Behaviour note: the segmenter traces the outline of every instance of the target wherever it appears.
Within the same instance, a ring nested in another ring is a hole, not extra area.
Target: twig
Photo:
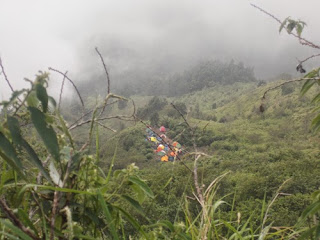
[[[172,103],[171,104],[175,110],[179,113],[185,122],[188,126],[190,129],[191,127],[186,119],[179,109]]]
[[[193,173],[194,183],[196,190],[197,194],[194,194],[200,204],[202,208],[201,223],[203,223],[205,227],[203,232],[200,237],[200,238],[205,240],[207,239],[208,225],[204,223],[205,219],[209,218],[208,217],[208,212],[206,206],[206,202],[203,193],[203,187],[199,185],[198,172],[198,161],[199,159],[202,155],[198,153],[196,141],[195,134],[196,127],[191,127],[191,126],[187,120],[178,108],[172,103],[171,104],[175,110],[179,113],[187,125],[187,126],[190,130],[190,134],[191,132],[193,146],[195,154],[194,161]]]
[[[320,49],[320,46],[298,35],[292,32],[288,32],[289,35],[293,35],[295,37],[299,39],[300,44],[308,46],[313,48]],[[281,25],[282,23],[278,18],[261,8],[257,6],[254,4],[250,3],[250,5],[259,10],[265,14],[269,16],[279,23]]]
[[[91,123],[93,120],[97,122],[98,121],[100,121],[112,119],[118,119],[128,121],[134,121],[136,120],[132,119],[131,120],[132,116],[120,115],[115,115],[117,116],[112,116],[100,118],[94,119],[89,119],[85,121],[79,123],[70,127],[69,126],[69,130],[72,130],[76,128],[85,124]]]
[[[315,54],[311,56],[310,56],[307,58],[301,61],[298,62],[301,64],[307,61],[312,58],[320,56],[320,54]]]
[[[172,140],[177,140],[179,136],[183,134],[186,130],[186,128],[184,128],[180,133],[175,136]]]
[[[24,226],[22,222],[15,216],[13,212],[7,205],[3,197],[1,197],[0,200],[0,206],[5,214],[6,214],[9,220],[17,227],[22,231],[33,239],[38,240],[42,239],[40,238],[31,231],[31,230]]]
[[[94,109],[91,110],[84,114],[74,122],[69,126],[71,127],[77,123],[82,119],[94,111]],[[107,104],[105,105],[108,106],[116,103],[120,101],[118,100],[115,101]],[[98,107],[97,110],[98,110],[104,107],[105,106],[100,106],[102,107]]]
[[[43,175],[42,176],[41,172],[39,172],[36,179],[37,179],[37,184],[40,185],[42,184],[41,180]],[[51,157],[51,155],[49,155],[43,163],[43,166],[46,167],[47,167],[48,164]]]
[[[96,123],[104,128],[105,128],[115,133],[117,132],[117,131],[109,127],[104,125],[98,121],[96,121]]]
[[[273,15],[263,9],[259,7],[254,4],[250,3],[250,5],[259,10],[265,14],[269,16],[275,20],[280,24],[283,23],[279,20],[281,19],[279,19]]]
[[[57,210],[60,197],[60,192],[56,191],[55,190],[54,195],[52,211],[51,221],[50,228],[51,226],[50,233],[50,240],[54,240],[54,234],[55,236],[54,232],[55,222]]]
[[[62,96],[64,85],[67,73],[69,72],[67,70],[64,75],[60,91],[59,100],[58,107],[58,111],[60,111],[60,108]]]
[[[266,96],[266,94],[270,91],[278,88],[286,84],[294,82],[309,80],[318,80],[318,78],[300,78],[298,79],[294,79],[286,81],[278,85],[277,85],[274,87],[268,89],[263,93],[262,100],[264,100]]]
[[[110,92],[110,80],[108,71],[106,65],[102,56],[97,47],[95,49],[98,54],[99,55],[106,73],[108,86],[106,87],[108,87],[107,90],[107,94],[111,93]]]
[[[14,90],[8,78],[4,69],[4,68],[1,57],[0,58],[0,66],[5,79],[9,86],[12,92],[14,92]]]
[[[119,99],[117,100],[122,100],[127,101],[129,100],[121,96],[113,94],[114,93],[108,93],[104,101],[104,105],[102,106],[103,108],[99,114],[98,117],[102,117],[101,116],[105,110],[105,109],[108,104],[107,104],[109,99],[114,98]]]
[[[54,229],[56,217],[56,213],[59,212],[59,201],[61,197],[62,193],[58,191],[55,191],[54,194],[53,205],[52,209],[51,224],[50,223],[51,231],[50,240],[53,240],[54,238]],[[66,172],[64,178],[62,182],[61,188],[63,188],[65,185],[69,177],[72,161],[72,149],[70,152],[70,157],[68,161]],[[60,179],[59,180],[60,182]]]
[[[280,186],[276,192],[276,195],[275,196],[270,203],[267,208],[265,214],[261,227],[261,231],[263,231],[265,223],[267,219],[268,215],[268,213],[271,207],[279,195],[287,195],[284,193],[280,193],[280,191],[287,182],[291,180],[291,178],[290,178],[286,180],[280,185]]]
[[[68,80],[69,80],[71,84],[72,84],[76,91],[79,98],[80,99],[83,110],[84,112],[84,103],[80,94],[80,93],[77,88],[73,81],[65,74],[60,71],[56,69],[54,69],[50,67],[49,66],[49,70],[56,72],[62,75]]]

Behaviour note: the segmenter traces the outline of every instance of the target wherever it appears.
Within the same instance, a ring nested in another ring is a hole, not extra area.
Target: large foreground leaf
[[[49,152],[54,158],[55,160],[60,161],[59,148],[58,142],[55,131],[54,130],[51,126],[47,124],[45,116],[41,111],[36,108],[32,107],[27,107],[30,112],[32,121],[36,129],[43,141],[46,147]]]
[[[50,182],[52,182],[50,177],[48,171],[44,168],[42,163],[38,156],[34,150],[26,140],[22,137],[18,120],[16,118],[8,116],[7,120],[9,129],[14,143],[23,147],[26,151],[28,153],[30,162],[37,167],[45,178]]]

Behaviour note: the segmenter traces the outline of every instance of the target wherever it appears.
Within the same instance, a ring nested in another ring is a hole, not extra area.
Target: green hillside
[[[308,224],[318,225],[307,218],[318,213],[318,189],[320,181],[319,146],[319,135],[311,130],[311,122],[315,115],[311,101],[319,89],[315,87],[302,97],[300,93],[302,86],[298,84],[286,85],[269,92],[262,103],[261,98],[266,91],[278,86],[282,81],[262,85],[256,81],[221,84],[217,82],[200,90],[172,97],[135,95],[128,99],[109,92],[106,98],[89,96],[84,101],[84,106],[72,102],[64,105],[61,114],[54,99],[48,96],[46,89],[49,78],[47,73],[40,73],[30,88],[15,92],[10,100],[2,102],[0,133],[1,172],[0,177],[0,197],[1,216],[9,216],[12,221],[0,219],[1,233],[12,238],[12,233],[24,239],[41,239],[36,236],[55,235],[71,239],[119,239],[119,235],[126,239],[200,239],[236,239],[249,238],[290,239],[301,231],[307,234]],[[167,138],[182,144],[181,151],[173,162],[162,162],[154,149],[160,147],[147,140],[146,128],[150,125],[155,129],[165,125]],[[20,224],[18,230],[14,223]]]
[[[174,138],[185,126],[181,125],[183,119],[177,115],[172,114],[172,106],[168,103],[185,103],[189,112],[187,116],[190,123],[198,126],[199,134],[198,144],[203,152],[209,154],[198,163],[202,184],[207,185],[218,176],[226,172],[231,171],[221,182],[218,192],[218,198],[223,197],[230,205],[234,201],[233,211],[240,212],[244,219],[251,217],[252,224],[258,227],[261,222],[260,216],[264,198],[269,202],[279,187],[285,180],[290,179],[281,191],[285,194],[277,199],[272,208],[268,219],[269,223],[273,222],[275,226],[292,226],[297,220],[303,210],[310,202],[310,194],[318,188],[320,182],[319,137],[310,130],[310,122],[314,116],[310,102],[312,92],[302,98],[299,92],[302,86],[296,84],[277,89],[268,93],[267,97],[264,101],[265,110],[262,114],[259,109],[264,91],[280,83],[275,82],[258,87],[256,83],[237,83],[230,85],[220,85],[190,94],[174,98],[167,98],[162,109],[152,109],[160,115],[159,126],[164,125],[169,128],[168,135]],[[193,186],[192,175],[185,166],[178,161],[174,163],[162,163],[157,160],[149,143],[145,141],[145,125],[140,123],[121,132],[103,147],[103,166],[107,169],[114,152],[116,144],[118,146],[114,166],[119,169],[133,162],[141,168],[141,175],[148,181],[155,192],[171,178],[175,179],[167,186],[167,190],[162,192],[154,203],[153,213],[155,217],[160,217],[173,221],[182,214],[181,210],[177,212],[177,207],[182,202],[181,193],[192,196]],[[191,153],[192,149],[186,130],[177,140]],[[230,218],[230,207],[226,206],[221,209],[220,215]],[[192,169],[193,162],[189,156],[180,160]],[[144,109],[148,108],[148,103],[139,102]],[[184,189],[186,182],[189,186]]]

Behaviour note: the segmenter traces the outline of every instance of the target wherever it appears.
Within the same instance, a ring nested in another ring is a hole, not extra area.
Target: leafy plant
[[[116,172],[112,176],[112,163],[107,176],[98,166],[99,156],[99,136],[97,117],[102,117],[103,110],[99,113],[94,109],[90,122],[89,139],[83,146],[78,146],[73,138],[68,125],[58,111],[56,103],[53,98],[48,95],[46,90],[49,80],[49,73],[39,72],[34,82],[30,81],[31,87],[14,93],[10,100],[0,103],[3,107],[0,125],[0,156],[2,160],[0,209],[4,219],[0,221],[0,227],[2,235],[12,239],[18,237],[22,239],[39,239],[43,238],[58,239],[65,239],[82,238],[86,239],[101,238],[108,238],[119,239],[125,236],[137,234],[145,235],[144,228],[126,211],[134,209],[143,215],[141,205],[146,198],[154,198],[153,192],[137,174],[136,167],[132,165],[118,173]],[[90,147],[94,131],[96,127],[96,155],[91,155]],[[107,105],[109,99],[121,97],[109,94],[103,104]],[[130,229],[124,222],[128,223],[136,230],[132,232],[125,229]],[[130,191],[126,190],[128,186],[132,187]],[[14,173],[8,176],[7,172]]]

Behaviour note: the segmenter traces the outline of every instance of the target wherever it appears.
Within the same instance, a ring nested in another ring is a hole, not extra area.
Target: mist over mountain
[[[61,1],[50,2],[44,1],[40,3],[34,0],[27,3],[23,1],[3,1],[0,13],[0,27],[2,35],[0,42],[0,54],[3,59],[7,74],[15,89],[28,85],[23,80],[24,76],[33,79],[38,70],[47,70],[49,66],[64,71],[68,70],[70,75],[75,82],[86,81],[101,81],[104,76],[103,69],[94,48],[99,47],[113,79],[114,86],[122,79],[133,81],[150,75],[162,77],[168,74],[178,73],[187,69],[202,61],[213,60],[243,62],[245,66],[252,67],[257,78],[262,79],[270,79],[284,72],[296,76],[295,67],[299,61],[313,53],[285,33],[279,34],[277,22],[251,6],[249,1],[191,1],[148,1],[144,0],[119,2],[113,1],[104,2],[100,1],[81,2],[73,0],[66,3]],[[288,16],[306,21],[308,25],[303,34],[310,39],[315,41],[320,38],[316,31],[320,23],[317,21],[319,2],[315,0],[308,1],[307,5],[302,6],[299,0],[271,1],[257,1],[251,1],[283,20]],[[60,75],[52,74],[54,88],[57,92],[62,79]],[[1,81],[1,97],[9,96],[10,91],[5,82]],[[314,67],[311,60],[306,68]]]

